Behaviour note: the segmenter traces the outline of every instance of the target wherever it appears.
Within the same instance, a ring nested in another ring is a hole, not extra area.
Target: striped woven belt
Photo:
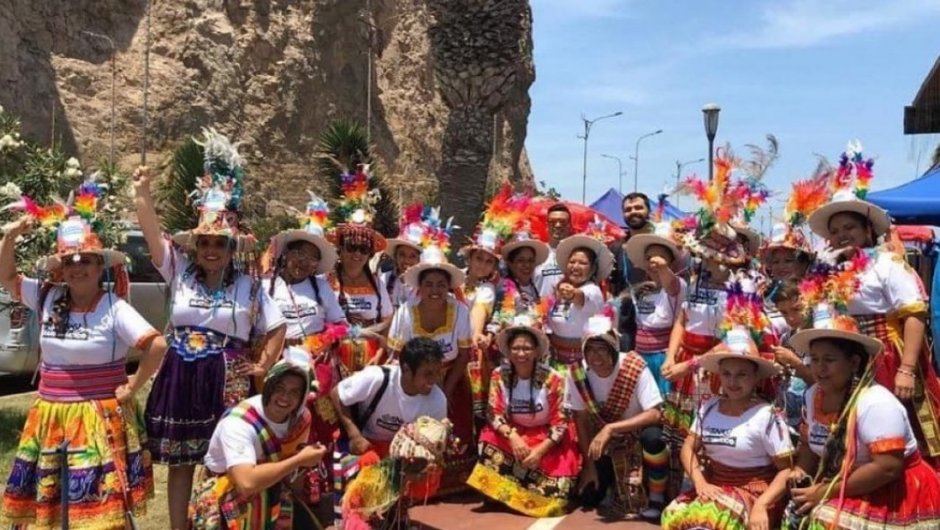
[[[39,396],[47,401],[60,402],[77,402],[95,399],[102,399],[113,398],[117,387],[127,382],[125,358],[106,364],[86,365],[50,365],[44,362],[40,366],[40,383],[38,389]]]

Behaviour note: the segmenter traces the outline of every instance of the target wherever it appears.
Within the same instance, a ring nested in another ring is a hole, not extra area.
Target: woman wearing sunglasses
[[[207,175],[198,182],[199,225],[167,239],[162,232],[150,193],[150,172],[144,167],[135,172],[136,204],[139,222],[155,266],[168,284],[170,301],[169,332],[170,352],[155,379],[146,407],[147,428],[154,461],[169,466],[168,495],[171,529],[187,528],[187,512],[195,465],[202,463],[215,427],[225,411],[249,396],[251,378],[264,376],[280,355],[284,343],[285,320],[261,283],[242,271],[235,259],[236,249],[247,250],[254,239],[240,233],[237,209],[241,195],[242,168],[237,165],[238,154],[228,140],[213,131],[206,131],[205,143]],[[250,346],[252,339],[257,340],[260,355],[255,359]]]
[[[339,251],[339,260],[335,268],[328,276],[328,280],[351,327],[346,338],[340,342],[337,349],[340,377],[344,378],[360,370],[367,365],[382,362],[384,355],[384,333],[392,317],[393,306],[386,287],[370,265],[370,260],[374,254],[381,252],[387,247],[387,240],[370,226],[374,211],[373,204],[378,196],[367,191],[369,180],[366,166],[361,165],[354,171],[341,176],[343,195],[337,208],[341,212],[347,212],[347,218],[329,234],[330,240]]]

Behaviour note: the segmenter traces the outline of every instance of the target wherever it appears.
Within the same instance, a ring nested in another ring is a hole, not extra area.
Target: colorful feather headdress
[[[341,196],[335,209],[335,214],[340,223],[331,233],[331,240],[336,244],[347,242],[371,245],[373,252],[380,252],[385,249],[387,242],[385,238],[371,227],[375,212],[375,206],[382,196],[377,188],[371,188],[371,181],[368,164],[358,164],[354,170],[348,170],[339,175]]]
[[[858,249],[852,258],[844,261],[839,261],[839,254],[830,252],[823,252],[818,255],[816,261],[800,283],[800,292],[804,307],[811,308],[820,304],[826,304],[840,313],[848,313],[848,303],[856,296],[861,285],[860,277],[874,261],[876,249]]]
[[[766,335],[770,330],[770,322],[764,311],[763,300],[750,279],[744,278],[737,278],[729,283],[727,291],[725,309],[722,321],[719,327],[719,338],[726,341],[730,332],[735,329],[743,329],[747,330],[752,341],[761,349],[765,349],[766,343]]]
[[[691,253],[702,258],[735,265],[744,263],[746,257],[743,249],[735,240],[737,236],[733,223],[746,226],[757,210],[769,198],[769,192],[761,179],[777,157],[777,141],[772,135],[768,135],[769,147],[766,151],[755,146],[748,146],[752,153],[752,159],[744,162],[737,158],[729,146],[717,149],[714,164],[714,179],[708,183],[695,175],[688,177],[678,188],[677,192],[693,194],[700,203],[700,208],[694,215],[695,220],[685,220],[679,224],[686,232],[682,241]],[[745,176],[735,177],[734,172],[744,172]]]
[[[238,152],[238,144],[230,142],[229,138],[212,128],[202,128],[202,139],[193,139],[203,148],[204,154],[203,175],[196,179],[195,188],[190,194],[192,204],[198,209],[199,217],[197,226],[191,230],[177,234],[173,238],[176,243],[184,247],[192,247],[198,235],[222,236],[238,240],[240,248],[245,249],[253,241],[251,237],[240,233],[239,210],[244,191],[244,174],[243,161]]]
[[[309,199],[303,212],[291,207],[289,211],[297,215],[299,227],[282,231],[273,237],[260,259],[260,269],[264,275],[275,268],[275,263],[282,254],[288,245],[296,241],[305,241],[317,247],[320,255],[316,274],[322,274],[332,270],[335,264],[337,257],[335,248],[327,241],[325,235],[331,224],[329,207],[325,200],[308,189]]]
[[[469,244],[460,250],[465,257],[468,250],[484,250],[497,256],[505,243],[512,235],[516,227],[520,225],[525,218],[525,208],[520,208],[519,200],[524,200],[521,196],[514,196],[512,188],[508,183],[502,186],[496,195],[491,199]]]
[[[828,186],[829,182],[829,172],[826,165],[823,163],[818,166],[814,176],[794,183],[786,203],[782,222],[775,223],[771,230],[771,234],[763,249],[764,252],[779,248],[784,248],[811,254],[812,250],[803,232],[803,228],[810,215],[829,200]]]
[[[55,233],[55,252],[37,262],[38,268],[52,272],[55,279],[64,259],[79,259],[79,254],[97,254],[103,258],[106,268],[113,269],[114,291],[120,297],[127,297],[129,282],[125,268],[126,256],[122,252],[105,248],[103,240],[115,245],[121,240],[122,234],[119,225],[113,222],[111,211],[106,204],[107,186],[97,182],[98,172],[86,177],[76,190],[71,193],[67,202],[57,201],[48,206],[41,206],[25,195],[15,202],[6,206],[3,210],[21,211],[34,220],[42,230]],[[77,161],[71,162],[77,172]]]
[[[884,209],[865,200],[873,177],[874,159],[863,157],[861,144],[857,139],[848,143],[846,150],[841,154],[838,168],[828,168],[829,184],[827,202],[809,214],[808,223],[813,232],[825,238],[829,236],[829,222],[835,214],[853,212],[867,219],[870,223],[876,236],[884,235],[890,228],[891,222],[890,217]]]

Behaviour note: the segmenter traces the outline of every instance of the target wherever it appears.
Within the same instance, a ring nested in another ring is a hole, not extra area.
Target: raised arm
[[[15,246],[17,237],[28,232],[32,225],[32,219],[24,216],[18,220],[7,224],[3,228],[4,235],[2,241],[0,241],[0,283],[8,292],[12,293],[16,292],[17,274],[15,259]]]
[[[151,173],[149,167],[141,166],[134,171],[135,204],[140,227],[148,246],[153,264],[158,268],[162,267],[166,257],[162,231],[160,225],[159,219],[155,210],[151,193]]]

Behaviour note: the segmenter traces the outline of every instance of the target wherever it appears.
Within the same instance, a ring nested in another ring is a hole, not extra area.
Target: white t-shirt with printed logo
[[[690,431],[699,437],[708,457],[726,466],[737,468],[767,467],[773,464],[773,459],[785,456],[793,452],[793,448],[785,422],[775,413],[771,404],[765,403],[757,404],[746,411],[740,416],[729,416],[720,412],[718,402],[722,398],[714,397],[703,403],[694,420]]]
[[[432,386],[431,394],[410,396],[405,393],[401,385],[401,368],[397,366],[385,366],[389,373],[389,382],[374,412],[367,420],[365,426],[358,425],[363,436],[372,441],[390,441],[402,425],[413,422],[421,416],[428,416],[440,420],[447,418],[447,402],[445,394],[437,385]],[[347,407],[358,404],[361,410],[368,406],[380,389],[383,379],[383,367],[369,366],[341,381],[337,386],[340,402]]]
[[[204,461],[205,466],[215,473],[224,473],[229,469],[238,465],[256,465],[263,454],[263,449],[258,434],[252,426],[241,418],[228,416],[222,419],[213,432]],[[258,411],[262,419],[278,438],[282,438],[287,435],[290,427],[290,420],[280,423],[276,423],[268,419],[264,412],[261,395],[251,396],[247,401]]]
[[[271,282],[275,281],[273,299],[287,323],[286,332],[286,338],[294,339],[321,332],[324,328],[326,323],[335,323],[343,320],[345,316],[337,300],[336,295],[324,278],[316,277],[321,303],[317,302],[316,294],[310,280],[306,279],[298,283],[289,286],[282,277],[264,279],[263,289],[269,294]]]
[[[630,401],[620,419],[622,420],[632,418],[643,412],[657,407],[663,403],[663,398],[654,377],[647,366],[641,373]],[[617,378],[625,354],[621,353],[615,368],[608,377],[601,377],[587,365],[585,370],[590,388],[598,407],[602,408],[606,402]],[[583,411],[587,408],[574,382],[571,372],[569,371],[566,389],[566,404],[572,411]]]
[[[541,298],[554,296],[555,288],[562,278],[564,274],[556,260],[556,249],[550,248],[546,261],[536,267],[533,277],[533,282],[537,287],[539,295]]]
[[[377,291],[370,285],[359,287],[344,286],[342,294],[339,290],[339,283],[334,273],[328,280],[339,301],[345,300],[349,315],[356,316],[366,320],[381,320],[393,314],[394,307],[388,294],[386,284],[379,275],[375,277]],[[378,311],[381,299],[381,319]]]
[[[165,256],[162,266],[156,268],[173,289],[170,320],[173,327],[198,326],[246,341],[250,338],[252,326],[251,318],[253,279],[246,274],[238,274],[234,282],[219,293],[211,294],[196,280],[194,271],[189,270],[191,262],[185,253],[178,250],[166,240],[165,245]],[[256,310],[254,323],[258,333],[262,334],[270,331],[285,323],[285,319],[261,285],[256,290]]]
[[[718,289],[702,287],[697,288],[691,284],[688,289],[686,298],[682,305],[685,316],[685,332],[706,336],[717,336],[723,317],[727,294],[725,289]]]
[[[392,271],[387,271],[380,274],[381,281],[386,287],[387,292],[389,284],[394,280],[394,282],[391,287],[391,291],[390,298],[393,308],[397,308],[409,302],[413,303],[419,301],[419,296],[417,290],[404,282],[402,276]]]
[[[547,383],[534,391],[532,390],[531,379],[521,379],[517,378],[513,387],[511,396],[503,380],[499,377],[498,382],[502,388],[502,394],[507,402],[505,417],[508,421],[511,417],[512,423],[523,427],[535,427],[548,425],[551,421],[548,399],[549,390]]]
[[[436,341],[441,347],[444,354],[444,362],[448,362],[457,358],[460,349],[470,348],[472,336],[468,307],[454,299],[447,299],[445,324],[437,329],[432,331],[425,330],[420,323],[417,303],[407,303],[396,310],[389,331],[388,347],[393,350],[401,350],[406,342],[415,337],[423,337]]]
[[[42,314],[43,321],[40,327],[40,343],[42,359],[46,364],[58,366],[107,364],[126,358],[128,349],[132,347],[141,347],[144,341],[159,334],[132,306],[112,293],[104,293],[96,303],[94,309],[88,312],[71,311],[64,337],[57,339],[52,321],[52,311],[54,303],[63,293],[63,287],[53,287],[45,297]],[[33,311],[37,311],[42,283],[35,279],[20,277],[19,296],[22,303]]]
[[[677,278],[679,285],[679,293],[674,297],[669,295],[666,290],[661,288],[654,292],[646,293],[635,298],[636,316],[636,322],[639,327],[646,329],[661,329],[672,328],[679,310],[686,298],[688,291],[688,284],[683,278]]]
[[[597,285],[592,282],[588,282],[578,287],[584,295],[584,302],[580,307],[573,303],[567,303],[560,300],[556,300],[549,312],[547,324],[547,331],[559,337],[571,339],[580,339],[585,325],[589,319],[601,311],[604,305],[603,293]]]
[[[871,452],[882,452],[904,448],[904,455],[909,456],[917,450],[917,442],[908,418],[906,409],[896,397],[885,387],[875,384],[864,390],[857,401],[857,438],[859,442],[856,455],[856,465],[872,462]],[[815,404],[819,385],[812,385],[804,395],[803,419],[805,431],[810,448],[816,455],[821,456],[829,435],[829,418],[822,422],[815,414]],[[835,414],[831,420],[836,421]]]

